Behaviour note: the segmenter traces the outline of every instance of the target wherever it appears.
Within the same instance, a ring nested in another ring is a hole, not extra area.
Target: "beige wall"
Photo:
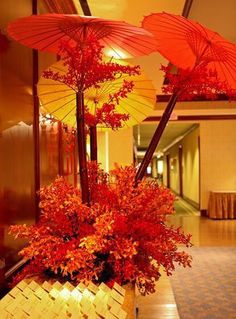
[[[183,153],[183,196],[197,204],[199,204],[199,150],[198,146],[199,128],[196,128],[191,132],[181,141]]]
[[[167,185],[167,165],[166,156],[164,156],[163,161],[163,183],[166,187]]]
[[[236,190],[236,120],[228,120],[226,121],[209,121],[201,122],[200,127],[200,137],[201,171],[201,209],[207,209],[209,194],[210,190]]]
[[[133,132],[132,128],[128,128],[130,129],[122,129],[118,131],[113,131],[109,132],[109,169],[115,168],[114,167],[114,163],[118,163],[123,166],[132,164],[133,162]]]
[[[171,184],[170,185],[173,190],[178,193],[179,192],[178,177],[178,146],[180,143],[183,147],[183,195],[189,199],[197,203],[200,202],[200,209],[203,210],[207,209],[208,204],[209,192],[212,190],[236,190],[236,166],[235,162],[236,156],[236,149],[235,145],[236,137],[236,120],[221,120],[215,121],[209,120],[207,121],[199,121],[199,129],[195,129],[180,142],[167,151],[170,155],[170,163],[172,158],[177,158],[176,169],[170,171]],[[200,163],[198,164],[199,155],[198,152],[198,136],[200,136]],[[166,186],[166,164],[164,161],[164,183]],[[200,177],[200,195],[199,192],[199,175]],[[200,172],[198,171],[200,167]]]
[[[175,193],[179,194],[180,189],[179,188],[179,172],[178,153],[178,144],[176,144],[170,149],[168,151],[170,159],[170,187]]]
[[[107,172],[109,171],[109,166],[108,159],[109,161],[108,154],[108,132],[97,132],[97,145],[98,159],[98,163],[100,163],[100,167]]]
[[[133,133],[132,128],[128,129],[122,129],[118,131],[98,132],[98,162],[101,163],[101,167],[108,172],[110,170],[114,168],[114,163],[118,163],[123,166],[133,164]]]
[[[168,148],[167,154],[169,154],[170,160],[170,187],[175,193],[180,194],[179,165],[179,160],[178,156],[179,150],[179,146],[182,146],[183,155],[182,158],[183,180],[183,197],[190,200],[198,206],[199,200],[199,158],[198,143],[199,129],[198,127],[192,131],[184,137],[184,138],[169,149]],[[168,184],[166,179],[167,173],[166,158],[165,156],[164,167],[164,185]]]

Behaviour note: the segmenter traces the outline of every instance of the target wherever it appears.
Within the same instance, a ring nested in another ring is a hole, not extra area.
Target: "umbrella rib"
[[[139,36],[129,37],[131,36],[127,37],[121,42],[124,43],[128,43],[126,42],[127,40],[129,44],[130,42],[129,40],[135,39],[134,40],[132,43],[139,44],[139,46],[148,48],[153,47],[151,48],[156,48],[157,44],[156,40],[154,39],[156,38],[153,38],[153,42],[147,41],[145,37],[141,38]]]
[[[155,92],[155,89],[152,87],[141,87],[137,86],[141,83],[143,83],[147,82],[147,85],[151,86],[151,81],[147,80],[132,79],[132,78],[129,79],[128,76],[121,79],[123,80],[123,81],[119,81],[119,82],[116,80],[114,80],[114,84],[113,85],[116,89],[116,85],[117,87],[121,87],[120,86],[123,82],[125,80],[127,79],[131,81],[134,82],[134,90],[140,91],[139,90],[151,91]],[[138,76],[137,77],[138,79]]]
[[[36,20],[37,22],[35,23],[44,23],[46,19],[47,20],[46,23],[51,22],[57,24],[58,24],[58,21],[56,20],[65,20],[65,16],[67,15],[55,14],[44,14],[40,15],[34,15],[29,18],[35,22]],[[28,25],[28,17],[25,17],[17,19],[23,21],[20,23],[24,22]],[[43,21],[42,19],[43,16]]]
[[[130,99],[127,99],[124,103],[128,102],[127,103],[132,101],[144,106],[146,107],[144,108],[148,108],[152,110],[153,110],[153,107],[147,104],[148,103],[141,102],[138,100],[132,98],[128,98]],[[140,110],[140,109],[135,107],[131,104],[129,103],[130,106],[137,111],[146,116],[146,113],[144,113],[141,111]],[[120,103],[119,105],[121,105]]]
[[[234,63],[236,67],[236,45],[235,48],[230,49],[232,50],[227,50],[227,57],[231,57],[230,58]],[[223,58],[219,59],[222,60],[222,59]]]
[[[55,94],[60,93],[70,92],[72,90],[70,89],[66,90],[65,88],[64,90],[60,90],[51,92],[49,92],[39,93],[40,96],[46,96]],[[40,92],[40,88],[39,87],[39,92]],[[69,96],[71,95],[66,95]],[[73,93],[74,95],[74,92]]]
[[[214,59],[212,62],[215,66],[215,70],[217,71],[217,67],[216,66],[217,64],[221,70],[221,71],[224,75],[225,81],[228,82],[227,79],[227,73],[226,75],[225,69],[228,71],[228,73],[235,82],[236,79],[234,75],[233,77],[232,69],[233,68],[231,68],[225,63],[223,63],[223,61],[221,63],[219,62],[220,58],[215,51],[212,50],[212,55],[213,53],[216,57],[216,60],[215,62]],[[222,67],[222,64],[223,64],[225,68]],[[219,63],[216,64],[216,61]],[[228,84],[230,87],[229,83]],[[218,72],[217,73],[218,75]]]
[[[102,24],[101,22],[101,29],[103,29],[104,25],[105,25],[105,31],[107,27],[108,28],[109,28],[110,33],[114,34],[118,34],[126,36],[127,35],[139,35],[150,36],[150,34],[144,29],[139,27],[131,26],[127,24],[124,24],[124,22],[114,21],[108,21],[108,23],[107,24]]]
[[[121,51],[127,52],[131,55],[133,51],[138,52],[145,53],[145,50],[141,48],[149,48],[149,47],[144,45],[143,42],[139,43],[139,47],[135,46],[136,43],[137,46],[137,40],[133,46],[132,42],[128,40],[130,39],[123,39],[122,41],[122,45],[125,44],[126,46],[126,47],[121,49]],[[111,41],[109,36],[105,38],[103,38],[102,41],[109,47],[121,58],[122,58],[119,53],[120,49],[115,50],[117,49],[114,49],[114,45],[118,45],[116,46],[119,48],[121,47],[120,43],[121,41],[120,39],[112,38],[112,45],[107,41]],[[118,50],[118,52],[116,51]]]
[[[56,67],[58,66],[53,66],[48,69],[51,69],[53,72],[55,70],[56,71],[63,74],[63,75],[67,74],[68,70],[67,69],[63,70],[61,67],[63,66],[59,67],[60,66]]]
[[[61,24],[57,21],[52,21],[52,19],[49,23],[49,21],[33,21],[33,24],[31,20],[31,23],[30,30],[34,32],[40,31],[44,30],[44,32],[50,32],[51,30],[58,29],[58,25],[60,25]],[[15,35],[17,32],[17,35],[22,34],[29,30],[29,24],[28,17],[24,19],[28,20],[26,21],[15,21],[11,24],[9,25],[9,29],[8,27],[10,33],[13,31]],[[49,25],[50,23],[50,27]]]
[[[55,80],[44,78],[45,81],[47,81],[47,83],[40,83],[41,79],[38,83],[38,86],[45,86],[43,87],[48,86],[56,87],[63,86],[68,86],[65,83],[57,81],[58,80]],[[67,87],[70,88],[72,90],[69,86]]]
[[[23,41],[31,39],[35,37],[36,35],[37,37],[46,35],[46,37],[43,37],[39,42],[43,41],[41,40],[45,40],[47,39],[55,36],[62,33],[61,31],[55,28],[55,29],[50,30],[46,30],[38,32],[32,36],[32,33],[29,37],[29,35],[25,37],[18,39],[19,41]],[[22,34],[26,35],[25,34],[25,30],[22,30]],[[20,34],[18,31],[18,36],[20,36]],[[38,38],[36,43],[38,43],[38,39],[39,40]],[[65,35],[67,34],[63,34],[63,36]]]
[[[104,36],[102,37],[101,34],[103,30],[103,34],[106,30],[106,26],[105,26],[101,24],[102,25],[96,25],[96,29],[94,28],[88,28],[88,30],[90,33],[91,34],[94,36],[95,36],[95,38],[99,39],[103,38]]]
[[[124,106],[120,107],[122,108],[122,111],[123,109],[125,114],[129,114],[131,118],[133,118],[138,124],[139,121],[138,120],[132,113],[132,116],[128,110],[127,112],[127,110]],[[126,104],[130,107],[133,107],[128,103]],[[146,116],[146,114],[142,114],[145,116]]]
[[[165,33],[163,34],[169,33],[174,34],[172,35],[183,37],[183,34],[199,31],[197,28],[192,28],[186,25],[185,24],[182,28],[178,25],[165,22],[161,22],[151,25],[152,24],[148,25],[148,29],[156,35],[158,39],[158,33]]]
[[[129,127],[129,125],[127,123],[129,120],[125,121],[123,121],[124,127],[125,125],[128,129]]]
[[[72,108],[61,120],[62,121],[73,111],[76,109],[76,106]]]
[[[81,38],[83,41],[83,30],[88,29],[88,36],[95,35],[98,40],[108,44],[108,47],[114,47],[113,42],[120,48],[122,47],[122,42],[128,49],[122,48],[128,52],[135,52],[146,53],[145,48],[150,51],[156,47],[155,40],[152,34],[146,30],[142,28],[130,25],[122,21],[112,21],[104,19],[94,18],[89,19],[84,17],[65,15],[54,15],[44,15],[21,18],[10,24],[8,29],[13,38],[15,38],[24,44],[31,47],[42,50],[56,51],[59,42],[62,38],[82,43]],[[137,43],[135,47],[132,42],[127,39],[131,38]],[[29,29],[29,23],[31,23],[31,27]],[[114,50],[117,54],[119,53]]]
[[[108,39],[107,38],[103,38],[102,40],[106,45],[108,47],[119,57],[122,58],[122,57],[119,52],[119,49],[115,49],[113,46],[113,43],[112,45],[107,41]],[[114,44],[116,44],[115,41]]]
[[[103,94],[107,94],[110,92],[113,93],[117,92],[117,89],[109,91],[110,88],[114,88],[115,87],[114,83],[110,82],[106,82],[104,86],[101,86],[99,90],[100,96]],[[141,91],[142,89],[146,91],[147,90],[154,91],[154,89],[138,88],[134,88],[134,90],[133,91],[128,93],[128,100],[129,98],[129,94],[134,95],[138,97],[141,97],[139,96],[152,100],[154,100],[154,98],[150,96],[142,94],[139,94],[139,90]],[[109,84],[109,85],[106,84],[110,83]],[[98,94],[97,97],[99,97]],[[107,92],[108,90],[108,93]],[[115,92],[112,92],[113,91]]]
[[[92,105],[89,107],[89,112],[93,114],[94,115],[95,115],[96,107],[96,105],[94,101],[93,103],[89,103]]]
[[[141,104],[139,105],[143,105],[147,108],[150,108],[152,110],[153,108],[144,103],[138,101],[134,99],[129,99],[128,101],[128,98],[125,102],[124,100],[122,104],[121,102],[118,106],[119,109],[119,107],[123,109],[127,112],[129,113],[131,112],[129,112],[124,108],[123,104],[127,104],[128,106],[141,114],[145,116],[148,114],[143,112],[138,108],[137,108],[131,103],[132,101]]]
[[[209,43],[208,45],[205,41],[205,47],[203,42],[202,44],[201,41],[195,41],[195,50],[194,54],[198,57],[203,58],[205,51],[206,53],[207,48],[209,48]],[[199,55],[198,53],[199,51]]]
[[[153,46],[153,43],[148,40],[148,37],[144,37],[146,36],[144,34],[142,38],[140,38],[140,35],[135,33],[132,33],[128,31],[127,34],[125,33],[120,32],[115,30],[113,30],[111,34],[106,37],[111,38],[111,42],[115,37],[117,39],[115,40],[121,41],[123,44],[126,39],[132,39],[134,43],[136,40],[141,41],[142,45],[144,43],[149,45],[152,44]],[[149,37],[154,41],[155,41],[154,37]],[[155,45],[155,42],[154,43]]]
[[[132,39],[133,40],[134,40],[134,44],[130,41],[132,37],[128,37],[122,40],[122,44],[125,44],[127,47],[126,46],[125,50],[130,53],[130,52],[134,51],[138,52],[145,53],[145,50],[142,48],[149,48],[148,44],[147,46],[148,41],[147,43],[144,39]],[[127,48],[128,47],[129,47],[131,51],[128,51]],[[137,43],[138,45],[140,47],[137,47]],[[140,42],[140,43],[137,42],[141,41]]]
[[[120,89],[120,85],[119,84],[116,88],[115,82],[116,80],[112,81],[110,81],[103,83],[105,84],[101,86],[102,90],[100,91],[103,93],[109,94],[112,93],[117,92],[118,89]]]
[[[153,97],[151,97],[147,95],[141,94],[138,92],[137,92],[134,90],[131,94],[135,96],[137,96],[137,98],[141,97],[145,99],[149,99],[151,101],[155,101],[155,98]]]
[[[124,80],[128,79],[134,82],[140,83],[143,82],[148,83],[146,84],[152,86],[152,81],[146,78],[142,78],[143,76],[143,74],[133,75],[130,76],[129,74],[124,74],[122,77],[122,78],[116,80],[117,84],[118,83],[122,82],[118,80],[122,79],[123,80]]]
[[[68,104],[74,101],[76,99],[74,98],[72,99],[69,101],[68,101],[65,103],[61,105],[57,108],[55,110],[51,111],[46,107],[44,106],[49,104],[50,103],[43,104],[43,107],[47,108],[47,110],[48,110],[50,114],[56,114],[54,113],[63,108]]]
[[[192,23],[191,23],[187,20],[185,18],[168,14],[163,14],[166,16],[168,16],[168,21],[165,20],[163,21],[162,22],[166,25],[164,26],[169,27],[171,25],[170,20],[171,20],[173,24],[172,25],[176,26],[177,30],[182,29],[184,31],[186,31],[186,26],[188,30],[193,31],[199,30],[198,28],[202,26],[196,22]],[[181,20],[181,29],[179,26]],[[197,25],[193,24],[196,23]],[[159,22],[161,23],[161,21]]]
[[[90,100],[86,101],[85,102],[85,104],[88,108],[90,113],[94,115],[95,115],[95,111],[94,102]],[[85,99],[86,100],[86,96]]]
[[[61,40],[66,36],[62,34],[61,36],[60,34],[60,36],[56,38],[56,42],[55,39],[52,41],[48,43],[46,43],[48,44],[42,47],[41,46],[41,50],[44,50],[50,47],[51,45],[56,43],[57,41],[59,45],[60,41]],[[47,38],[43,39],[44,40]],[[50,38],[49,36],[48,38]],[[41,42],[40,40],[39,42]],[[59,33],[58,34],[59,36]],[[59,52],[59,49],[58,50]]]
[[[99,95],[106,94],[112,94],[116,93],[119,88],[120,90],[120,85],[116,88],[115,82],[117,81],[115,80],[111,81],[104,82],[101,86],[99,90],[101,94]],[[124,81],[120,82],[123,83],[123,82]]]
[[[105,85],[100,85],[100,88],[96,90],[96,95],[95,93],[94,98],[99,99],[102,95],[107,94],[111,91],[109,91],[110,86],[106,84],[110,83],[110,81],[109,81],[105,83],[102,83]],[[90,96],[92,95],[93,96],[93,90],[95,90],[94,88],[90,88],[90,92],[92,92],[92,93],[89,94],[89,91],[87,91],[87,95]]]
[[[48,104],[57,102],[61,100],[62,98],[61,97],[56,99],[55,99],[48,102],[43,105],[48,105]],[[68,95],[63,96],[63,99],[70,97],[76,94],[71,94],[71,93]],[[49,93],[50,96],[52,93]]]

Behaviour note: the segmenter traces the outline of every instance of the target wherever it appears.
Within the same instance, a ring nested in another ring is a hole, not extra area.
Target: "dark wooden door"
[[[179,196],[182,197],[183,197],[183,150],[182,145],[179,145],[178,155],[179,169]]]
[[[170,157],[168,153],[166,156],[167,173],[167,187],[170,188]]]

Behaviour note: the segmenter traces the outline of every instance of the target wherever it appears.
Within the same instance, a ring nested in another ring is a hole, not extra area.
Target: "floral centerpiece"
[[[115,281],[121,284],[135,281],[142,294],[154,292],[155,281],[160,278],[160,270],[162,266],[168,275],[171,275],[175,268],[176,263],[183,266],[190,266],[191,258],[186,252],[177,250],[177,245],[181,244],[188,247],[190,243],[190,235],[184,235],[180,229],[166,224],[166,217],[173,213],[174,196],[169,190],[153,181],[144,180],[135,185],[135,171],[133,167],[117,168],[109,175],[100,169],[95,162],[90,162],[89,167],[89,186],[91,197],[90,207],[82,203],[80,191],[68,183],[62,178],[57,178],[54,183],[41,189],[40,194],[42,215],[38,224],[33,226],[19,225],[11,226],[10,233],[16,237],[27,238],[30,243],[19,253],[30,262],[15,279],[15,283],[28,275],[45,273],[75,282],[90,280],[96,283],[101,281],[111,284]]]
[[[103,62],[102,47],[96,39],[90,38],[88,42],[75,45],[62,41],[60,47],[60,54],[67,71],[61,73],[50,69],[44,72],[44,77],[53,81],[64,84],[73,90],[76,97],[76,115],[80,173],[80,189],[69,184],[61,177],[57,178],[53,184],[40,189],[40,201],[41,215],[38,223],[32,226],[22,225],[15,225],[10,227],[10,233],[17,237],[29,239],[28,245],[19,252],[28,263],[24,268],[15,278],[16,282],[29,275],[48,275],[63,279],[69,280],[75,283],[90,280],[96,283],[103,282],[111,284],[115,281],[121,284],[136,283],[142,294],[154,292],[155,282],[160,278],[160,270],[162,266],[168,275],[172,275],[176,264],[184,266],[190,266],[191,258],[187,253],[178,250],[178,245],[190,246],[190,235],[184,235],[180,228],[175,228],[167,225],[167,216],[173,213],[174,196],[167,188],[158,185],[155,181],[137,180],[136,171],[132,165],[124,168],[118,167],[108,174],[101,170],[96,162],[87,162],[85,142],[85,135],[90,127],[96,127],[99,123],[116,130],[128,118],[128,114],[116,113],[116,105],[133,90],[134,85],[133,81],[123,80],[115,92],[108,95],[107,100],[98,108],[95,101],[95,113],[91,113],[84,103],[83,93],[91,87],[98,89],[103,82],[116,80],[124,74],[128,76],[141,74],[139,66],[120,65],[111,61]]]

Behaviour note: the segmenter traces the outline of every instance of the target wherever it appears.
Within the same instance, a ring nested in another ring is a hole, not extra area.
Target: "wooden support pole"
[[[157,147],[161,137],[164,130],[176,103],[178,98],[178,94],[173,94],[170,99],[166,108],[162,116],[158,126],[154,134],[150,143],[143,159],[137,173],[135,178],[136,182],[137,182],[143,178],[145,174],[147,168]]]
[[[90,153],[91,161],[97,161],[97,129],[95,124],[94,126],[90,126],[89,130],[90,134]]]
[[[34,152],[34,179],[35,201],[35,207],[36,217],[35,215],[36,223],[39,219],[40,214],[39,201],[39,196],[38,192],[40,189],[40,144],[39,121],[39,101],[37,92],[38,74],[38,51],[33,49],[32,54],[33,72],[32,76],[33,82],[32,80],[33,100],[33,130]],[[37,14],[37,0],[32,0],[32,14]]]
[[[87,168],[86,147],[86,137],[85,133],[84,112],[84,97],[82,92],[77,92],[76,95],[76,117],[77,127],[78,151],[79,165],[80,181],[82,198],[82,202],[85,203],[89,204],[89,197],[88,176]]]
[[[57,126],[58,130],[58,174],[61,176],[63,176],[63,145],[63,133],[62,122],[60,121],[57,122],[58,128]]]

